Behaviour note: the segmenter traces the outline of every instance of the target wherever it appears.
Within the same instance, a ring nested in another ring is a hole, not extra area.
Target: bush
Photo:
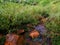
[[[1,39],[0,37],[0,45],[4,45],[6,39],[4,35]]]
[[[34,18],[37,16],[32,14],[35,14],[30,11],[34,8],[33,6],[31,10],[30,9],[30,8],[26,6],[25,8],[23,5],[19,5],[15,3],[11,3],[10,1],[10,3],[6,2],[6,3],[1,5],[0,8],[0,30],[1,28],[0,32],[2,30],[8,30],[6,31],[12,30],[16,30],[20,28],[22,27],[20,26],[24,27],[23,26],[27,24],[27,23],[36,24],[38,23],[37,18]],[[35,9],[32,11],[37,13]],[[24,25],[22,25],[23,23]],[[16,5],[15,6],[15,4],[16,4]]]

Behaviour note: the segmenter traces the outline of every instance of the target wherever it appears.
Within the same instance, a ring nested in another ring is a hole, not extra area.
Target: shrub
[[[4,45],[6,39],[4,35],[1,39],[0,37],[0,45]]]
[[[8,30],[6,31],[12,30],[16,30],[20,28],[21,28],[22,25],[22,27],[28,23],[35,24],[37,24],[38,20],[37,22],[37,18],[34,17],[37,15],[32,15],[35,13],[29,12],[29,10],[30,12],[29,7],[26,6],[25,8],[23,5],[19,5],[15,3],[11,3],[10,1],[10,3],[6,2],[6,3],[1,5],[0,8],[0,30],[1,28],[0,32],[2,30]],[[36,10],[35,9],[32,11],[38,13],[36,11]],[[34,7],[31,8],[33,9]],[[16,4],[16,5],[15,6],[15,4]],[[35,11],[34,11],[34,10],[35,10]]]

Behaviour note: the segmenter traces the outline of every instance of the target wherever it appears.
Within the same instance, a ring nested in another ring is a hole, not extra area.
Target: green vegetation
[[[8,32],[9,30],[17,30],[18,29],[21,28],[21,24],[27,24],[27,23],[36,24],[38,23],[38,20],[37,20],[39,16],[41,16],[43,12],[45,12],[49,14],[49,21],[47,21],[47,23],[46,23],[46,27],[48,30],[54,32],[52,35],[55,37],[52,39],[53,41],[52,42],[53,42],[53,45],[60,45],[60,38],[59,38],[60,36],[56,36],[55,33],[57,33],[60,34],[60,0],[0,0],[0,31],[4,30],[5,32]],[[13,27],[13,28],[12,28]],[[5,30],[6,30],[6,31]]]

